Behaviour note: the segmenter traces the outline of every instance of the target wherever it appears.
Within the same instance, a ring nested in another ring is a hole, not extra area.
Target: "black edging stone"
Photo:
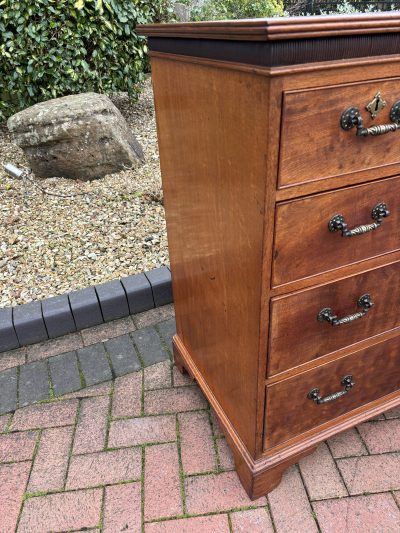
[[[67,294],[49,298],[42,301],[42,311],[49,338],[54,338],[71,333],[76,331],[76,327],[69,301]]]
[[[69,294],[69,300],[77,329],[79,330],[94,326],[103,323],[103,318],[98,298],[95,290],[92,286]]]
[[[121,279],[121,283],[125,291],[129,307],[130,314],[134,314],[154,308],[155,304],[154,302],[151,284],[145,274],[141,273],[136,275],[129,276]]]
[[[113,320],[168,304],[173,302],[170,270],[164,266],[145,273],[141,273],[88,288],[83,289],[66,294],[9,308],[0,308],[0,353],[15,349],[27,345],[41,342]]]
[[[173,301],[172,292],[171,277],[171,273],[169,269],[164,266],[145,273],[151,285],[153,294],[154,302],[156,307],[162,306],[172,302]]]
[[[108,282],[94,286],[96,291],[100,305],[104,321],[105,322],[125,317],[129,315],[129,309],[126,294],[120,280],[113,280]]]
[[[48,336],[42,313],[41,301],[33,301],[29,303],[13,308],[13,318],[14,326],[19,342],[21,346],[38,343],[48,339]]]
[[[19,347],[20,345],[13,325],[12,308],[4,308],[0,310],[0,352],[5,351],[11,350]]]

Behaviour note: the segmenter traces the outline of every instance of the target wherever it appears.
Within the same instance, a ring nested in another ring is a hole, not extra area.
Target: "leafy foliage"
[[[127,91],[131,97],[136,94],[138,82],[142,80],[146,62],[146,41],[135,32],[136,24],[166,21],[171,13],[168,0],[0,0],[0,116],[7,116],[37,102],[69,94],[88,91],[110,93],[120,90]]]
[[[372,5],[365,4],[365,2],[349,2],[348,0],[344,0],[342,3],[338,3],[335,10],[321,10],[320,15],[329,14],[349,14],[368,13],[372,12],[379,11],[376,6]]]
[[[215,20],[238,19],[264,17],[283,16],[284,12],[282,0],[206,0],[206,2],[199,6],[194,8],[191,15],[192,20],[196,21]]]
[[[341,14],[339,15],[366,13],[371,13],[383,11],[391,11],[396,9],[395,5],[391,4],[386,1],[381,2],[377,0],[371,0],[371,3],[367,4],[365,0],[340,0],[336,3],[335,0],[314,0],[311,2],[308,0],[285,0],[286,16],[302,16],[325,15],[332,15]]]

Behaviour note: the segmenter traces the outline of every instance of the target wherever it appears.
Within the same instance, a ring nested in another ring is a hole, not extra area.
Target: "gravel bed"
[[[126,95],[119,94],[112,98],[126,119],[144,150],[145,162],[139,169],[122,171],[91,182],[83,182],[57,178],[37,180],[41,186],[52,192],[77,196],[68,199],[46,195],[30,183],[10,178],[0,168],[0,307],[15,305],[52,296],[154,268],[169,263],[168,254],[155,121],[151,83],[148,79],[137,103],[130,104]],[[21,150],[11,142],[6,126],[3,122],[0,126],[0,164],[10,162],[20,167],[29,168]]]

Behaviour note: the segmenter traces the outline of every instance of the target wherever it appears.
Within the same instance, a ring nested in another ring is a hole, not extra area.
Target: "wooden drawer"
[[[272,447],[306,431],[332,420],[339,416],[384,396],[400,389],[400,337],[389,340],[362,351],[353,353],[340,359],[295,376],[267,387],[266,416],[265,426],[267,430],[264,440],[265,450]],[[322,397],[345,389],[341,384],[342,379],[347,375],[352,375],[355,385],[347,394],[331,402],[319,405],[307,396],[312,389],[319,388]]]
[[[356,106],[360,111],[366,127],[383,124],[392,124],[389,115],[393,104],[400,99],[400,91],[399,78],[388,79],[285,92],[283,102],[278,186],[280,188],[352,174],[361,171],[371,171],[376,173],[375,178],[397,174],[400,160],[400,131],[377,136],[362,137],[356,135],[356,128],[346,131],[340,125],[341,114],[351,106]],[[372,101],[377,92],[381,92],[382,97],[388,104],[373,120],[365,105]]]
[[[400,325],[400,262],[392,264],[335,282],[304,290],[285,296],[273,298],[271,302],[271,316],[268,372],[270,376],[294,367],[394,328]],[[367,293],[371,295],[374,305],[365,316],[349,323],[333,326],[325,321],[321,322],[317,318],[320,311],[325,308],[331,308],[334,314],[341,318],[363,310],[357,304],[360,297]]]
[[[400,176],[365,185],[352,187],[332,192],[312,196],[301,199],[278,204],[276,210],[276,222],[273,269],[273,285],[276,286],[324,272],[400,249],[400,210],[399,206],[400,190]],[[370,232],[350,237],[343,237],[341,231],[329,231],[328,223],[337,214],[342,214],[349,229],[373,223],[372,212],[375,205],[384,202],[391,213],[382,220],[380,227]]]

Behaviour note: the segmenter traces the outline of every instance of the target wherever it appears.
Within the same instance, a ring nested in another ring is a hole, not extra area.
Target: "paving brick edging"
[[[61,336],[167,304],[172,302],[171,274],[168,267],[164,266],[150,271],[107,282],[66,294],[13,307],[0,309],[0,353]]]
[[[48,402],[73,393],[75,397],[79,397],[79,391],[87,387],[95,387],[126,375],[139,372],[157,363],[167,361],[172,362],[172,337],[176,333],[174,317],[137,329],[129,330],[115,337],[104,336],[103,340],[94,343],[59,347],[58,351],[52,355],[42,354],[37,358],[21,360],[19,365],[13,366],[0,371],[0,416],[39,402]],[[32,348],[39,348],[31,354],[39,355],[42,348],[55,342],[48,341]],[[92,332],[100,333],[103,326],[91,328]],[[123,325],[130,318],[124,318],[118,322]],[[117,322],[112,323],[118,328]]]

